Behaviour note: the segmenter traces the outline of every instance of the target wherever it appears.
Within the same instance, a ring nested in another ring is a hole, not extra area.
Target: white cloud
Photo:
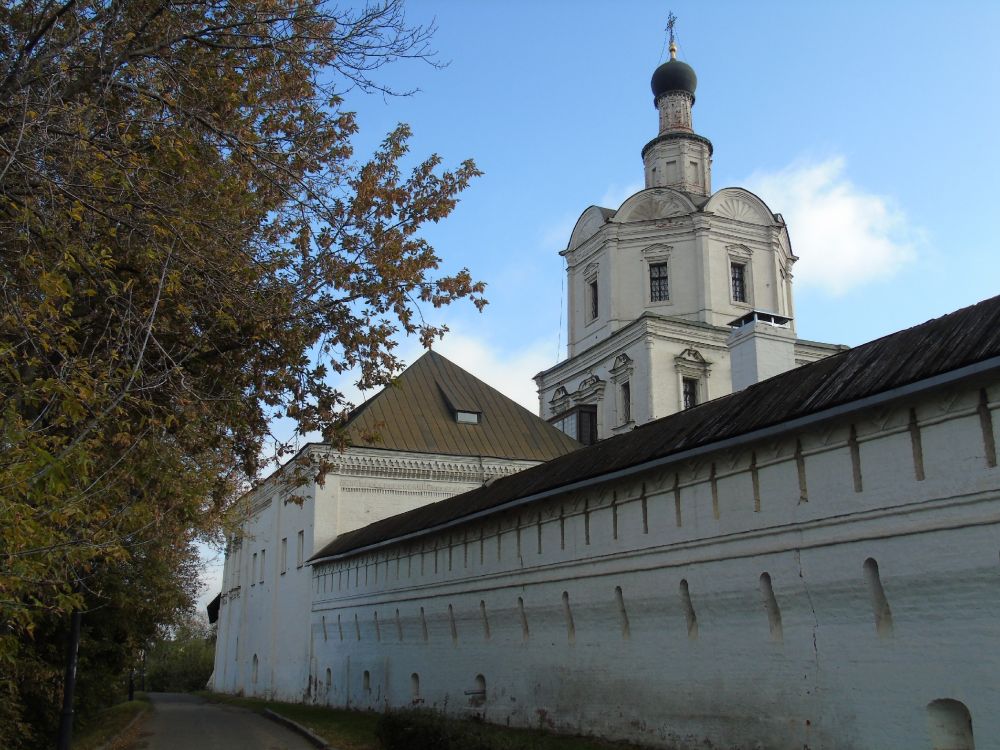
[[[907,216],[887,197],[869,193],[851,182],[845,174],[846,163],[844,157],[832,157],[817,163],[796,162],[776,172],[754,174],[746,182],[749,189],[757,194],[775,211],[782,213],[788,225],[794,252],[801,258],[794,268],[796,286],[814,286],[837,296],[870,282],[891,277],[916,257],[914,241],[919,232],[908,226]]]

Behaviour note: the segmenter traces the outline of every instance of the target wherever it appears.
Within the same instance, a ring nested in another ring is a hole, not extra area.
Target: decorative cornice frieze
[[[339,475],[378,477],[396,479],[424,479],[467,482],[479,482],[512,474],[537,463],[525,461],[482,461],[471,457],[466,461],[428,456],[389,454],[377,455],[346,452],[327,456],[331,466],[331,473]]]

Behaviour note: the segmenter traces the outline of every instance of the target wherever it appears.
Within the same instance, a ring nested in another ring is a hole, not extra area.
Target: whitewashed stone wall
[[[994,440],[1000,385],[977,386],[945,391],[781,438],[715,454],[593,489],[537,502],[463,527],[314,567],[310,643],[317,702],[379,710],[417,705],[517,726],[544,726],[679,748],[905,749],[931,747],[928,706],[939,699],[958,701],[970,709],[978,748],[992,747],[1000,733],[1000,656],[1000,480]]]
[[[219,692],[263,696],[295,701],[307,699],[315,692],[309,678],[316,671],[309,645],[311,570],[302,564],[337,535],[389,516],[481,486],[485,481],[519,471],[537,462],[352,448],[329,456],[334,466],[322,486],[314,483],[293,490],[300,502],[291,500],[293,492],[278,474],[245,499],[247,516],[226,555],[212,687]],[[306,450],[326,451],[322,446],[312,446]]]
[[[731,329],[643,315],[610,338],[536,376],[539,395],[539,415],[547,420],[578,404],[593,404],[597,411],[598,436],[602,439],[683,410],[682,378],[689,377],[698,381],[698,403],[729,394],[733,391],[732,358],[728,343]],[[794,339],[791,345],[794,367],[824,358],[839,350],[829,345]],[[631,399],[630,420],[626,420],[621,399],[621,382],[629,381]],[[780,371],[773,367],[767,371],[773,374]]]
[[[547,419],[579,403],[598,406],[598,436],[602,439],[644,423],[682,409],[681,376],[697,379],[698,403],[733,392],[729,324],[756,308],[791,318],[793,311],[791,270],[794,260],[786,228],[755,195],[736,187],[719,190],[700,211],[686,195],[666,188],[649,188],[629,197],[609,219],[602,209],[591,207],[581,215],[566,250],[567,278],[568,358],[535,376],[539,397],[539,415]],[[837,353],[841,347],[795,339],[794,319],[789,330],[793,343],[790,357],[783,357],[784,370]],[[632,398],[631,420],[624,420],[614,371],[618,357],[625,354],[635,363],[629,380]],[[669,299],[651,300],[650,265],[667,265]],[[733,300],[731,277],[732,263],[744,265],[747,300]],[[597,284],[598,316],[592,316],[592,284]],[[560,400],[562,391],[569,396],[567,403]],[[768,374],[784,371],[766,367]]]

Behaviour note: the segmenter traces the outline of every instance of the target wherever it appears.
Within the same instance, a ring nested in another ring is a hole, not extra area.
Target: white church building
[[[846,348],[797,339],[793,315],[792,268],[796,260],[784,220],[747,189],[729,187],[712,193],[712,143],[692,130],[692,108],[695,101],[696,75],[690,66],[676,59],[673,47],[670,61],[656,69],[651,82],[659,123],[658,134],[642,150],[646,188],[628,198],[617,210],[592,205],[579,217],[565,250],[568,297],[568,358],[536,376],[542,415],[587,445],[803,364],[821,359]]]
[[[231,545],[220,599],[214,686],[217,690],[381,711],[418,706],[504,724],[586,733],[667,748],[958,750],[1000,746],[1000,657],[1000,471],[997,467],[996,412],[1000,405],[1000,297],[852,349],[797,339],[792,304],[792,248],[784,222],[755,196],[737,187],[711,192],[711,143],[691,129],[696,75],[672,53],[651,81],[660,132],[643,150],[647,186],[616,210],[592,207],[583,212],[567,245],[569,351],[567,360],[537,375],[540,417],[533,416],[435,352],[421,358],[391,387],[358,408],[348,425],[352,445],[342,453],[315,444],[335,465],[322,485],[309,486],[302,505],[289,502],[280,474],[247,497],[247,518]]]

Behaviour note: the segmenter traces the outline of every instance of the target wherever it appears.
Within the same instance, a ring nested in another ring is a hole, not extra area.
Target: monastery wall
[[[333,466],[322,486],[312,482],[298,489],[282,485],[278,477],[270,479],[248,499],[248,511],[237,542],[230,544],[223,576],[213,686],[216,691],[298,701],[312,696],[311,676],[316,673],[308,649],[311,571],[304,562],[339,533],[347,532],[389,516],[481,486],[484,481],[516,472],[537,462],[352,448],[327,456]]]
[[[421,538],[317,565],[312,570],[311,674],[317,702],[379,710],[417,705],[517,726],[543,726],[677,748],[870,749],[933,747],[929,738],[958,737],[968,708],[980,749],[1000,736],[1000,690],[990,658],[1000,642],[1000,474],[996,466],[996,414],[1000,385],[978,383],[941,391],[804,430],[530,504]]]

